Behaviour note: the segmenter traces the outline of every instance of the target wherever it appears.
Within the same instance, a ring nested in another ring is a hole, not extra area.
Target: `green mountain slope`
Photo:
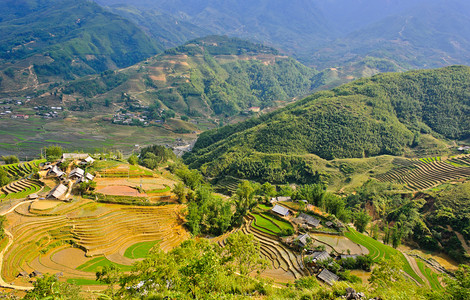
[[[186,155],[185,160],[191,167],[200,168],[207,176],[214,177],[226,175],[276,182],[290,180],[303,180],[308,176],[314,176],[319,157],[323,159],[369,157],[387,154],[401,156],[407,147],[420,147],[420,135],[431,134],[441,138],[456,139],[467,139],[470,135],[470,67],[450,67],[442,69],[409,72],[401,74],[394,73],[377,75],[369,79],[362,79],[329,91],[319,92],[296,103],[267,115],[238,124],[228,126],[201,134],[192,152]]]
[[[96,104],[107,99],[119,106],[124,92],[128,97],[128,101],[142,105],[172,110],[179,114],[192,117],[233,116],[250,107],[269,107],[278,106],[280,102],[309,93],[315,86],[314,76],[316,72],[292,59],[278,54],[276,49],[233,38],[213,36],[191,41],[183,46],[169,50],[144,62],[118,72],[84,78],[66,84],[57,89],[57,93],[78,98],[93,98]]]
[[[79,76],[101,72],[105,70],[126,67],[161,52],[162,47],[150,38],[140,29],[128,20],[107,11],[92,1],[55,0],[51,1],[29,0],[9,0],[0,2],[0,70],[4,71],[8,69],[11,76],[3,76],[3,84],[2,89],[13,89],[24,88],[21,85],[23,73],[32,73],[35,78],[36,84],[47,81],[66,79],[70,80]]]

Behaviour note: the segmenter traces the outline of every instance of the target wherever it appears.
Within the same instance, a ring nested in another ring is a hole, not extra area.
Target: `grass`
[[[102,283],[98,281],[90,279],[78,278],[69,278],[68,280],[67,278],[67,282],[71,284],[80,285],[107,285],[104,283]]]
[[[399,251],[372,238],[362,234],[351,228],[349,228],[349,231],[345,233],[345,236],[354,242],[364,246],[369,250],[370,254],[375,261],[377,261],[381,258],[389,259],[392,256],[398,254],[403,263],[403,270],[414,279],[421,284],[424,284],[423,280],[415,273],[406,259],[403,254]]]
[[[169,192],[171,189],[171,187],[167,185],[166,184],[164,189],[158,189],[146,191],[146,193],[162,193]]]
[[[429,282],[432,289],[435,290],[442,290],[443,288],[439,281],[438,276],[438,275],[425,265],[425,263],[419,259],[416,259],[417,264],[422,274],[426,277]]]
[[[148,242],[143,242],[135,244],[126,249],[124,256],[131,259],[146,258],[150,251],[159,241],[150,241]]]
[[[92,272],[94,273],[103,267],[113,265],[117,267],[122,271],[130,271],[132,268],[132,266],[118,264],[110,261],[105,257],[97,257],[83,264],[75,269],[87,272]]]
[[[270,210],[273,208],[271,207],[263,204],[259,204],[258,207],[264,210]]]

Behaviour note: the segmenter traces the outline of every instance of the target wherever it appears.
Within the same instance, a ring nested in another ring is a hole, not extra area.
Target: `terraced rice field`
[[[37,169],[39,166],[39,164],[43,163],[47,160],[36,160],[28,162],[4,165],[0,166],[0,167],[8,172],[10,176],[17,177],[24,177],[31,174],[33,171],[33,169]]]
[[[34,171],[34,170],[38,168],[40,163],[45,162],[45,160],[37,160],[24,163],[11,164],[0,166],[3,169],[7,171],[9,175],[15,178],[23,178],[13,182],[1,188],[0,193],[0,201],[4,200],[13,199],[17,199],[24,198],[31,194],[36,193],[42,189],[43,184],[39,181],[28,178]]]
[[[280,234],[282,230],[286,230],[291,229],[293,230],[293,226],[289,223],[285,221],[282,221],[278,220],[271,216],[267,213],[255,213],[252,215],[254,218],[254,223],[251,225],[253,226],[259,230],[260,230],[269,234]]]
[[[408,160],[409,164],[405,163],[400,163],[401,167],[390,171],[384,174],[378,175],[377,174],[376,179],[383,182],[393,182],[406,185],[411,190],[426,190],[445,182],[452,180],[457,180],[463,178],[470,177],[470,155],[466,155],[442,161],[440,157],[434,158],[424,158],[417,160]]]
[[[1,188],[0,200],[17,199],[24,198],[31,194],[39,192],[42,188],[43,184],[40,181],[32,179],[25,178],[20,180],[13,182]]]
[[[439,281],[438,274],[435,272],[425,264],[422,260],[416,258],[416,262],[422,274],[425,276],[429,283],[431,288],[434,290],[442,290],[443,288]]]
[[[224,193],[233,194],[236,190],[241,182],[241,180],[237,178],[229,176],[226,176],[226,177],[218,182],[214,187],[215,190]]]
[[[98,204],[88,200],[80,200],[72,203],[64,203],[49,209],[41,210],[31,210],[28,203],[17,207],[14,212],[7,215],[7,230],[11,232],[14,242],[5,254],[2,274],[5,280],[13,281],[21,269],[30,272],[37,270],[46,273],[54,274],[58,272],[64,272],[64,278],[94,279],[93,269],[110,261],[115,264],[122,265],[130,265],[133,260],[124,256],[126,249],[138,243],[160,240],[159,247],[165,251],[169,251],[190,236],[184,227],[178,211],[183,207],[176,205],[153,207],[140,207],[104,204]],[[100,260],[85,268],[80,266],[89,262],[90,256]],[[71,248],[73,244],[77,248]]]
[[[398,254],[403,262],[403,270],[420,284],[424,284],[423,280],[415,273],[403,254],[399,251],[389,246],[385,245],[380,242],[375,240],[372,238],[362,234],[351,228],[349,228],[349,232],[346,232],[344,235],[352,241],[365,247],[369,250],[369,253],[376,262],[381,258],[387,259],[394,255]]]
[[[261,248],[261,256],[269,261],[270,264],[267,271],[263,272],[264,276],[274,279],[276,281],[289,282],[309,274],[304,267],[301,255],[295,253],[282,244],[277,236],[262,231],[253,226],[254,218],[253,216],[248,216],[240,230],[245,234],[253,234],[256,239],[260,242]],[[224,246],[227,235],[218,240],[219,245]]]

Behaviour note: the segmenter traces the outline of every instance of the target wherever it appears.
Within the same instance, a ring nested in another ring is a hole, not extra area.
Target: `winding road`
[[[26,291],[31,290],[34,288],[32,287],[27,287],[15,285],[10,284],[6,283],[1,275],[1,271],[3,266],[3,263],[4,255],[9,248],[13,243],[13,235],[6,229],[4,229],[5,234],[8,236],[9,240],[7,245],[0,253],[0,287]],[[7,211],[5,212],[0,213],[0,215],[5,215],[15,210],[18,206],[36,201],[37,200],[30,200],[28,201],[24,201],[19,203],[15,205]]]

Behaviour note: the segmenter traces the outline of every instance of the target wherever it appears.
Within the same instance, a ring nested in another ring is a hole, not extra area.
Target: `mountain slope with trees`
[[[441,69],[377,75],[369,79],[362,79],[329,91],[319,92],[285,108],[259,118],[213,130],[201,134],[192,152],[185,156],[185,160],[191,167],[200,169],[209,177],[228,175],[237,177],[276,182],[303,180],[308,176],[315,176],[315,165],[311,163],[312,156],[329,160],[337,158],[358,158],[382,155],[402,155],[406,149],[420,146],[420,139],[423,134],[431,134],[438,138],[455,139],[467,139],[470,135],[470,119],[469,94],[470,67],[455,66]],[[271,178],[276,171],[291,170],[298,167],[297,173],[279,180]]]
[[[0,2],[0,67],[3,83],[2,89],[9,87],[14,89],[17,82],[21,82],[26,69],[35,76],[38,84],[46,81],[69,80],[85,75],[98,73],[106,70],[127,67],[164,50],[162,46],[150,38],[138,27],[129,21],[104,9],[92,1],[79,0],[79,1],[64,0],[42,1],[8,0]]]
[[[144,62],[117,72],[88,77],[71,82],[57,88],[56,94],[72,95],[76,98],[93,98],[95,103],[107,101],[111,103],[123,102],[123,92],[128,103],[132,102],[147,106],[156,111],[160,109],[171,110],[179,114],[194,117],[220,116],[225,117],[234,116],[251,107],[273,107],[278,105],[277,101],[285,101],[295,97],[307,94],[314,88],[316,71],[303,65],[291,58],[279,55],[278,51],[272,48],[238,39],[216,36],[212,36],[191,41],[177,48],[166,50],[164,54],[153,57]]]

